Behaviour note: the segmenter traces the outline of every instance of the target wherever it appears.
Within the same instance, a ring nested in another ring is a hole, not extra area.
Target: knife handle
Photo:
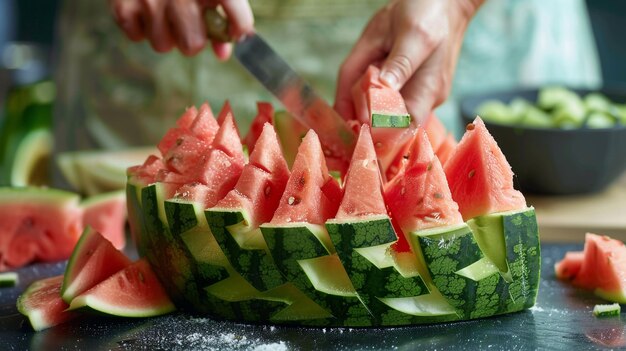
[[[229,24],[226,18],[215,8],[208,8],[204,14],[205,25],[208,37],[213,40],[221,42],[228,42],[233,41],[229,34]]]

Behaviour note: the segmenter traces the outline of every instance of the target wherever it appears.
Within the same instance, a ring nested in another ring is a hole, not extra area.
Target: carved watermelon
[[[198,159],[201,178],[181,185],[176,191],[155,176],[168,166],[157,157],[129,170],[127,190],[129,216],[134,238],[141,254],[151,265],[168,293],[178,306],[219,318],[246,322],[325,326],[378,326],[419,324],[472,319],[517,311],[532,306],[536,298],[540,266],[538,234],[533,208],[527,208],[522,195],[500,186],[513,183],[508,163],[479,121],[456,148],[447,134],[430,135],[418,128],[410,132],[409,142],[402,144],[403,160],[394,177],[386,181],[381,177],[376,141],[367,125],[362,127],[347,171],[342,175],[343,185],[330,175],[324,152],[316,133],[312,131],[286,139],[279,135],[280,140],[290,140],[290,148],[297,147],[291,171],[287,169],[277,138],[270,124],[259,125],[270,117],[261,113],[246,141],[256,140],[248,162],[239,157],[242,145],[231,117],[225,116],[206,158]],[[444,148],[451,161],[443,167],[430,141],[437,140],[439,150]],[[467,172],[473,170],[478,187],[467,183]],[[220,159],[211,155],[217,150],[224,154]],[[505,170],[489,175],[491,169]],[[500,195],[495,202],[490,198],[493,194]],[[496,153],[495,159],[484,156]]]

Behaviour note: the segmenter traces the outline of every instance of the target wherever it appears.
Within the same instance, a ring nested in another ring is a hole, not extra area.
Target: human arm
[[[409,112],[418,123],[424,121],[432,109],[444,102],[450,91],[452,78],[461,46],[464,33],[471,19],[484,0],[392,0],[389,4],[378,11],[372,18],[341,67],[339,72],[335,103],[335,109],[347,119],[355,119],[351,88],[371,64],[381,67],[381,79],[389,86],[400,91],[404,98]]]
[[[215,8],[219,6],[223,9],[229,24],[229,36],[235,40],[254,31],[254,19],[248,0],[109,0],[110,7],[116,21],[127,37],[134,41],[148,40],[156,52],[167,52],[177,47],[183,54],[190,56],[195,55],[205,47],[210,39],[207,37],[204,19],[204,13],[209,8]],[[233,44],[211,40],[213,50],[218,58],[224,60],[230,56]]]

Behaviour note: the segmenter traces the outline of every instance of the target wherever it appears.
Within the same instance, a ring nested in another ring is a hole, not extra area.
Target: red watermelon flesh
[[[63,199],[57,201],[54,189],[44,194],[36,189],[32,191],[16,189],[14,194],[6,193],[10,201],[0,200],[0,272],[23,266],[34,261],[50,262],[66,259],[71,253],[72,249],[78,240],[82,230],[82,210],[79,205],[79,197],[64,195]]]
[[[365,73],[352,90],[356,113],[358,119],[371,126],[371,117],[372,113],[398,114],[408,114],[404,100],[399,92],[389,87],[382,82],[379,77],[380,73],[380,69],[374,66],[369,66]],[[375,148],[381,168],[385,173],[397,157],[411,140],[414,134],[413,128],[372,128],[371,133]]]
[[[385,198],[390,211],[403,233],[407,233],[435,227],[455,225],[463,222],[458,206],[452,198],[442,166],[434,154],[424,129],[418,128],[417,134],[411,147],[409,159],[405,169],[386,185]]]
[[[188,202],[196,202],[204,205],[204,208],[209,208],[208,204],[212,201],[213,194],[209,186],[203,184],[198,182],[191,182],[193,183],[188,183],[181,186],[175,185],[168,183],[164,183],[166,186],[165,194],[166,192],[166,198],[174,198]]]
[[[457,143],[453,135],[449,135],[440,146],[438,150],[435,152],[440,161],[442,165],[446,166],[445,165],[452,155],[457,145]]]
[[[204,141],[196,136],[190,131],[186,131],[186,134],[180,135],[175,144],[165,154],[163,158],[166,165],[167,169],[187,176],[186,180],[191,181],[194,175],[188,173],[198,164],[203,163],[207,153],[210,149],[211,144]]]
[[[379,170],[375,151],[370,132],[369,126],[364,124],[361,129],[345,180],[343,197],[335,218],[338,219],[354,219],[361,218],[365,216],[387,214],[383,196],[381,178]]]
[[[428,117],[423,126],[428,136],[432,149],[436,152],[443,143],[447,135],[447,131],[445,127],[433,112]]]
[[[273,124],[274,109],[271,103],[265,102],[257,102],[257,115],[254,119],[251,124],[250,129],[243,141],[247,148],[250,155],[253,151],[257,140],[259,138],[264,129],[264,125],[267,123],[274,125]]]
[[[165,169],[165,165],[160,158],[154,155],[150,155],[142,165],[134,166],[129,168],[127,172],[129,176],[131,176],[135,182],[145,185],[151,184],[157,181],[157,174],[161,169]]]
[[[479,117],[477,117],[474,122],[468,125],[465,134],[456,148],[454,153],[446,163],[445,171],[453,199],[458,203],[460,211],[463,216],[464,220],[491,213],[526,208],[526,203],[522,194],[513,188],[513,173],[505,157]]]
[[[19,312],[28,317],[31,325],[35,331],[39,331],[61,324],[77,317],[78,313],[66,311],[69,306],[62,300],[60,291],[63,279],[63,276],[56,276],[37,281],[30,285],[24,293],[18,298],[17,305]]]
[[[97,231],[89,229],[85,231],[76,246],[69,260],[67,265],[61,290],[61,295],[64,301],[70,303],[73,298],[81,294],[112,275],[131,264],[131,260],[115,248],[110,241]]]
[[[235,188],[228,193],[225,198],[218,202],[215,208],[235,209],[244,208],[249,216],[248,220],[251,227],[257,227],[261,224],[270,221],[277,207],[290,175],[286,162],[283,158],[276,134],[271,124],[266,123],[257,141],[248,163],[244,168]]]
[[[119,271],[72,300],[69,311],[87,306],[95,310],[116,316],[137,317],[153,316],[171,312],[175,308],[150,266],[146,259],[140,259]]]
[[[107,240],[111,242],[116,249],[120,249],[124,248],[126,241],[125,234],[126,214],[126,199],[125,192],[121,191],[103,194],[95,196],[83,202],[80,206],[84,209],[83,216],[83,228],[88,226],[101,233]]]
[[[226,100],[223,105],[218,116],[217,121],[220,126],[222,126],[228,115],[232,115],[234,120],[234,114],[231,106],[229,100]],[[238,136],[240,136],[241,135],[237,125],[235,123],[235,126],[234,126]]]
[[[220,128],[211,146],[210,152],[206,161],[199,165],[197,170],[193,173],[199,175],[197,181],[208,186],[209,193],[205,199],[205,206],[212,207],[232,189],[233,189],[244,167],[245,161],[245,157],[243,153],[239,136],[236,129],[232,114],[228,114]]]
[[[560,261],[555,264],[555,269],[556,277],[563,280],[568,279],[573,279],[579,272],[582,266],[584,258],[584,251],[573,251],[571,252],[567,252],[564,258]]]
[[[609,300],[621,303],[626,303],[626,247],[623,242],[611,238],[607,236],[602,236],[590,233],[587,233],[585,238],[584,257],[580,270],[572,281],[573,285],[583,288],[593,290],[598,295]]]
[[[177,127],[169,129],[161,140],[157,145],[157,147],[163,156],[164,154],[176,144],[176,142],[180,137],[188,132],[191,125],[198,112],[196,108],[192,106],[186,110],[176,122]]]
[[[333,186],[328,184],[329,181],[336,181],[329,175],[320,142],[315,131],[309,130],[298,149],[290,177],[277,209],[270,223],[277,224],[283,224],[291,222],[307,222],[313,224],[323,225],[327,219],[331,218],[335,215],[339,202],[333,201],[322,191],[323,186],[335,190]]]
[[[200,108],[197,115],[193,121],[190,127],[191,132],[199,139],[207,144],[211,144],[219,128],[218,122],[214,119],[213,113],[208,103],[206,101]]]

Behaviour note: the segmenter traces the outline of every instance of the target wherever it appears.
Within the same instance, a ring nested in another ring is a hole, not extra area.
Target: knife
[[[300,122],[307,127],[315,130],[323,146],[325,155],[330,158],[336,159],[345,164],[349,161],[356,142],[356,135],[343,118],[299,75],[275,52],[259,34],[251,34],[236,43],[234,50],[234,57],[269,91],[280,100],[287,110]],[[208,36],[213,39],[223,41],[228,39],[228,28],[226,19],[215,9],[208,9],[205,14],[205,20]]]

